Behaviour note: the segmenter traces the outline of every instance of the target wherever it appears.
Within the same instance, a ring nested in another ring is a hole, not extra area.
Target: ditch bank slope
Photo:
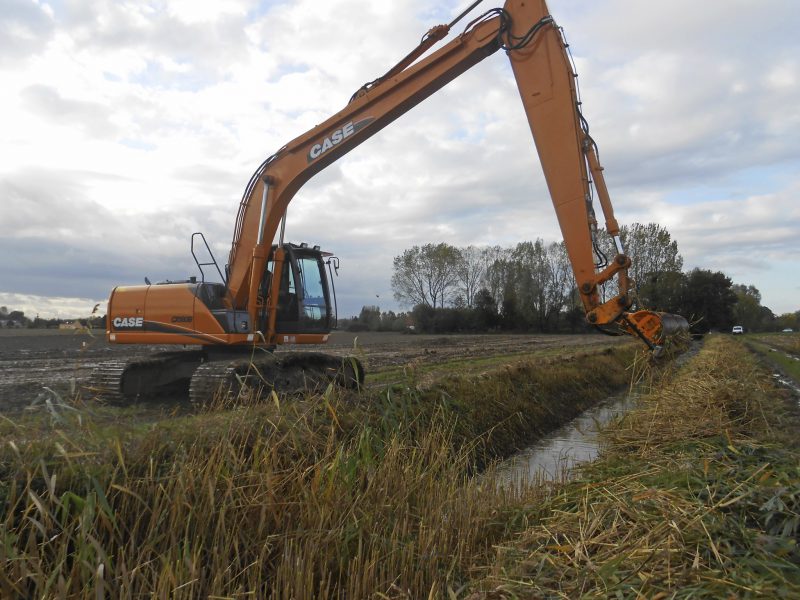
[[[563,485],[555,494],[523,512],[529,525],[519,537],[504,546],[485,578],[476,587],[470,600],[553,597],[645,597],[649,598],[800,597],[800,553],[797,546],[800,523],[800,450],[796,399],[771,384],[770,374],[762,370],[740,342],[719,337],[712,339],[686,367],[640,401],[640,406],[605,432],[606,447],[597,461],[580,470],[577,480]]]

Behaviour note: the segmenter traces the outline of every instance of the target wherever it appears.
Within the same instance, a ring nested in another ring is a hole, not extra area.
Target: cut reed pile
[[[718,336],[709,340],[699,355],[672,380],[642,399],[642,405],[605,433],[607,447],[599,460],[582,470],[581,476],[540,505],[525,511],[533,526],[516,541],[502,548],[490,574],[482,582],[472,598],[607,597],[665,598],[800,597],[800,552],[797,545],[800,526],[800,447],[796,406],[781,400],[781,396],[742,345]]]
[[[606,353],[577,355],[562,363],[522,364],[469,380],[450,380],[421,392],[413,385],[358,396],[327,393],[290,402],[273,396],[254,406],[218,407],[152,424],[99,420],[84,406],[54,414],[52,427],[38,421],[0,422],[0,596],[4,598],[167,598],[251,597],[260,598],[404,598],[462,596],[472,566],[485,563],[493,546],[524,525],[517,517],[523,504],[519,493],[469,479],[471,474],[490,457],[506,454],[546,428],[563,421],[626,381],[625,366],[631,362],[634,350],[626,347]],[[546,492],[528,491],[527,501]]]

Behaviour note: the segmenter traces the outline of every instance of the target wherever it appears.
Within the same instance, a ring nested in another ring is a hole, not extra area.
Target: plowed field
[[[494,359],[494,364],[506,357],[512,360],[516,356],[544,353],[558,354],[578,351],[582,348],[628,342],[628,338],[614,338],[601,335],[408,335],[396,333],[355,333],[334,332],[326,346],[285,347],[280,350],[316,350],[342,355],[357,353],[366,365],[368,381],[391,381],[394,372],[401,373],[404,365],[413,364],[429,373],[441,370],[480,368],[482,361]],[[32,330],[0,330],[0,412],[14,412],[24,409],[48,388],[60,394],[68,394],[86,382],[93,368],[99,363],[113,358],[143,356],[153,352],[176,349],[172,347],[145,347],[108,344],[101,332],[93,335],[66,331]]]

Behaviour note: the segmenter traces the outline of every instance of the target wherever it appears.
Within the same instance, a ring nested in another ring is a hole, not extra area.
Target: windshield
[[[307,326],[319,325],[323,327],[327,326],[328,311],[323,274],[320,264],[316,257],[298,257],[297,265],[300,282],[300,288],[303,292],[303,311],[301,317]]]

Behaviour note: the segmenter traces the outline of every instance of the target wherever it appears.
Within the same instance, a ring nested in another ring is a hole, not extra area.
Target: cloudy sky
[[[468,0],[214,0],[0,0],[0,304],[48,317],[85,315],[118,284],[185,277],[196,272],[189,251],[190,233],[203,230],[222,263],[228,254],[239,197],[255,166],[280,147],[342,108],[355,90],[405,56],[427,29],[456,15]],[[619,221],[658,222],[672,233],[687,266],[722,270],[737,283],[752,284],[762,291],[762,302],[778,313],[800,309],[800,13],[791,0],[674,0],[658,3],[635,0],[550,0],[549,7],[566,34],[577,63],[586,114],[597,142]],[[392,257],[414,244],[444,241],[457,245],[510,245],[539,237],[551,242],[560,236],[506,58],[498,52],[310,181],[290,205],[287,238],[319,244],[342,257],[337,289],[341,314],[354,314],[366,303],[396,310],[389,283]],[[474,15],[496,5],[485,0]]]

